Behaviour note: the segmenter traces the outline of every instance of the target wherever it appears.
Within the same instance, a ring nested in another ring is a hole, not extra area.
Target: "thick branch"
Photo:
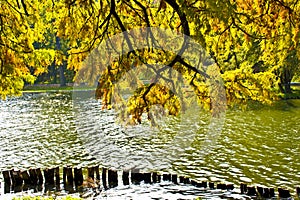
[[[25,0],[21,0],[22,5],[24,9],[24,11],[27,17],[28,16],[29,16],[28,12],[27,11],[26,5],[24,1]]]
[[[112,0],[111,3],[111,9],[110,11],[112,15],[113,15],[116,20],[122,31],[128,46],[129,46],[130,51],[132,51],[135,55],[135,52],[133,48],[132,44],[128,36],[127,30],[126,29],[117,13],[115,9],[116,7],[115,0]]]

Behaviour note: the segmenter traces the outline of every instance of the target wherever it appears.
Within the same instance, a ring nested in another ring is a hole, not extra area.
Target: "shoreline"
[[[74,83],[67,83],[67,85],[65,86],[61,86],[58,84],[40,84],[30,85],[24,86],[22,93],[34,93],[53,92],[59,92],[78,91],[82,91],[87,90],[85,91],[95,90],[96,87],[86,86],[74,86]],[[279,93],[277,94],[280,101],[281,100],[300,99],[300,87],[295,86],[294,88],[293,86],[293,93],[287,94]]]

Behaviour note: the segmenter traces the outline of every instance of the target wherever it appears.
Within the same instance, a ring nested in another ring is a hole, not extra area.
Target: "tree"
[[[35,66],[38,72],[39,66],[38,62],[45,56],[49,59],[43,64],[48,64],[56,58],[62,60],[62,54],[54,51],[35,49],[32,46],[33,41],[44,41],[45,31],[50,27],[56,30],[56,36],[67,41],[70,49],[68,53],[68,68],[78,72],[77,77],[83,76],[80,71],[85,60],[91,52],[114,35],[123,32],[125,46],[130,49],[134,44],[134,40],[124,32],[137,27],[157,27],[175,30],[197,41],[215,61],[221,72],[221,77],[226,89],[226,97],[229,105],[244,103],[251,100],[269,103],[276,98],[277,87],[289,92],[288,86],[294,74],[298,73],[300,52],[299,45],[299,15],[300,3],[296,0],[267,0],[259,1],[229,0],[225,1],[171,0],[152,0],[146,1],[128,0],[82,1],[78,0],[30,2],[20,0],[22,5],[18,5],[18,1],[2,1],[1,22],[1,40],[2,55],[10,58],[11,54],[18,59],[11,60],[13,74],[17,71],[20,62],[27,76],[14,74],[13,77],[17,77],[20,83],[27,77],[32,77],[27,71],[27,65]],[[97,92],[99,98],[103,98],[103,102],[109,107],[111,93],[114,88],[114,83],[130,70],[138,66],[145,65],[151,68],[158,62],[166,66],[162,71],[166,74],[158,74],[166,79],[170,68],[180,73],[193,89],[198,98],[199,103],[211,110],[212,99],[206,81],[215,74],[209,73],[203,68],[196,68],[192,62],[193,58],[186,59],[183,55],[189,52],[189,39],[183,40],[176,55],[171,51],[162,51],[156,42],[160,36],[150,32],[148,39],[149,44],[148,48],[133,50],[107,64],[100,74],[88,69],[91,76],[100,76]],[[151,93],[165,93],[167,92],[156,84],[142,85],[137,91],[136,97],[144,100],[142,112],[147,112],[152,99],[144,98]],[[16,91],[6,88],[1,89],[2,96],[21,90],[21,85],[17,87],[12,81],[6,83],[9,87],[16,88]],[[44,50],[42,55],[30,59],[36,62],[29,62],[23,57],[29,57]],[[121,43],[107,44],[112,51]],[[133,113],[142,107],[135,105],[129,109]],[[18,19],[19,24],[15,22],[6,23],[12,19]],[[6,24],[15,23],[13,27]],[[5,63],[1,65],[9,69]],[[22,34],[26,29],[28,34]],[[139,119],[138,114],[135,119]]]
[[[23,89],[24,81],[31,83],[34,81],[36,76],[44,72],[46,66],[48,66],[53,60],[55,56],[55,52],[51,50],[41,49],[35,49],[33,45],[35,41],[43,41],[44,39],[43,35],[46,28],[45,24],[42,23],[43,18],[40,8],[45,8],[44,2],[33,1],[30,5],[23,1],[7,1],[1,0],[0,5],[1,5],[0,18],[0,72],[0,94],[3,99],[8,95],[19,95],[22,89]],[[35,68],[33,74],[29,73],[31,67]]]

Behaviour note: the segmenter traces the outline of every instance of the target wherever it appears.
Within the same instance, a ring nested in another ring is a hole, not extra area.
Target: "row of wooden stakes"
[[[55,190],[60,191],[61,184],[60,171],[59,166],[55,168],[45,169],[44,170],[38,169],[30,169],[27,171],[17,171],[15,170],[1,171],[4,179],[4,193],[27,191],[29,189],[33,189],[35,192],[44,190],[44,192]],[[104,189],[116,187],[120,183],[118,180],[118,171],[103,168],[100,170],[98,166],[87,168],[87,175],[84,180],[83,169],[81,168],[63,167],[62,172],[63,176],[62,181],[65,190],[66,190],[70,193],[77,192],[84,187],[96,188],[101,186]],[[185,184],[190,184],[197,187],[212,189],[229,190],[234,190],[234,185],[230,184],[218,183],[202,181],[202,182],[195,181],[183,176],[179,176],[175,174],[159,174],[155,172],[150,173],[146,173],[123,171],[122,174],[122,185],[139,184],[143,181],[145,183],[158,183],[162,180],[172,182],[176,184],[180,183]],[[245,194],[251,196],[258,196],[266,198],[270,198],[275,197],[275,192],[274,188],[268,188],[249,186],[241,182],[240,189],[241,194]],[[291,197],[289,190],[278,188],[278,196],[281,198],[287,198]],[[300,196],[300,188],[296,187],[296,194]]]

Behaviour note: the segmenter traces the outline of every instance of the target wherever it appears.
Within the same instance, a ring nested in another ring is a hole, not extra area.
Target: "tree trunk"
[[[64,67],[62,64],[59,68],[60,76],[60,85],[61,87],[66,86],[66,79],[64,73]]]
[[[66,80],[64,72],[64,67],[65,66],[61,65],[60,64],[59,69],[60,85],[61,87],[66,86]],[[57,36],[56,37],[56,50],[61,50],[60,38]]]
[[[282,93],[289,94],[287,93],[292,93],[291,86],[292,75],[289,70],[290,69],[284,69],[284,70],[280,77],[280,82],[279,87]]]

